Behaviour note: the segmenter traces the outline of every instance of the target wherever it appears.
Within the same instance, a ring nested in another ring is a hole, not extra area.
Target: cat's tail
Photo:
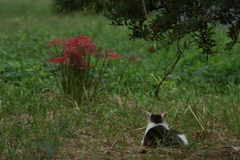
[[[183,144],[187,146],[188,145],[188,141],[185,135],[183,134],[178,134],[178,136],[181,140]]]

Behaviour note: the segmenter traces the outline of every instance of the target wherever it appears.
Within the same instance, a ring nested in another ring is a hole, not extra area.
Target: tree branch
[[[169,71],[169,72],[166,73],[159,84],[158,84],[157,88],[155,92],[156,98],[159,100],[161,100],[158,95],[159,95],[159,91],[160,87],[164,81],[165,81],[169,74],[171,74],[176,65],[180,59],[182,54],[183,53],[179,50],[178,49],[178,54],[179,54],[176,60],[173,65]]]
[[[161,100],[158,95],[159,95],[159,91],[160,87],[164,81],[165,81],[169,74],[171,74],[176,65],[180,59],[182,54],[182,52],[180,48],[180,38],[178,38],[177,43],[177,52],[178,56],[176,60],[170,70],[165,74],[160,83],[159,83],[155,92],[156,98],[159,100]],[[178,32],[179,37],[181,37],[180,31],[180,27],[179,25]],[[179,17],[179,21],[180,23],[178,24],[181,24],[181,18],[179,14],[178,19]]]

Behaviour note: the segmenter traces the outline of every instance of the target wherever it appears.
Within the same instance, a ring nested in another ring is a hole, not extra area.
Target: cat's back
[[[146,146],[156,147],[158,144],[159,143],[164,146],[178,146],[182,144],[182,141],[179,135],[183,135],[184,134],[179,131],[175,130],[169,130],[164,127],[165,126],[159,125],[150,129],[146,135],[144,141],[143,145]]]
[[[164,126],[160,125],[156,126],[150,129],[149,130],[146,134],[145,136],[143,145],[146,146],[156,146],[157,144],[157,140],[161,141],[160,142],[165,138],[168,133],[168,131]]]

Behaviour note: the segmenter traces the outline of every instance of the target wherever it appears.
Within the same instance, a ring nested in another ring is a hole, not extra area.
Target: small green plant
[[[105,52],[101,53],[101,50],[97,48],[96,44],[91,42],[93,40],[86,36],[80,35],[82,36],[75,36],[70,39],[64,41],[60,38],[56,38],[48,42],[48,46],[53,48],[55,50],[49,50],[49,54],[51,58],[48,62],[55,64],[59,64],[60,70],[60,78],[61,86],[63,90],[64,94],[68,95],[72,98],[77,102],[82,102],[83,98],[93,98],[93,94],[94,96],[100,87],[103,85],[101,81],[105,72],[106,68],[108,67],[112,60],[117,60],[123,57],[119,55],[119,54],[110,50],[105,50]]]

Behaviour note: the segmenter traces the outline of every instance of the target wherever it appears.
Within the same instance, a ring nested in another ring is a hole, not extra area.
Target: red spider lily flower
[[[61,63],[63,65],[67,64],[68,62],[66,58],[67,57],[56,57],[58,58],[49,60],[49,62],[54,63],[54,64]]]
[[[72,38],[65,41],[63,41],[59,38],[56,38],[50,41],[49,42],[48,46],[56,46],[57,44],[61,44],[63,48],[61,56],[53,60],[51,60],[48,62],[55,63],[62,63],[62,65],[66,65],[67,64],[74,67],[81,69],[85,69],[92,66],[88,62],[84,61],[87,59],[85,56],[95,55],[97,51],[97,46],[93,43],[91,42],[93,41],[86,36],[80,35],[82,36],[75,36]]]
[[[97,46],[93,43],[90,42],[93,41],[86,36],[74,36],[74,37],[66,41],[65,41],[63,45],[64,49],[63,55],[69,56],[70,54],[74,54],[79,56],[79,57],[87,55],[91,55],[95,53],[97,50]]]
[[[107,53],[106,54],[108,59],[116,59],[114,60],[120,59],[123,57],[118,54],[119,53],[113,52],[109,52]]]
[[[50,42],[46,45],[49,46],[56,46],[58,44],[62,44],[63,43],[61,39],[59,38],[55,38],[55,39],[48,41]]]
[[[91,41],[87,36],[81,35],[83,36],[80,36],[83,41],[90,42]]]

